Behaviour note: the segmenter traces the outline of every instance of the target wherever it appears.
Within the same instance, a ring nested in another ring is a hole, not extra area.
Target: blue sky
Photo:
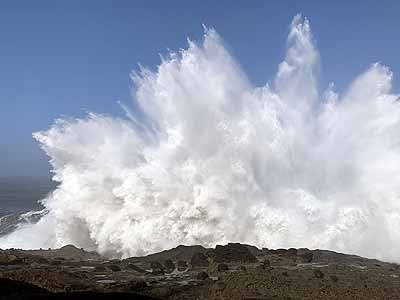
[[[317,45],[321,53],[321,87],[333,81],[339,91],[344,89],[356,75],[363,71],[373,62],[381,62],[389,66],[395,75],[395,91],[400,73],[399,1],[312,1],[122,1],[88,1],[16,1],[0,2],[0,176],[48,176],[49,168],[46,157],[31,136],[32,132],[48,128],[55,118],[63,116],[82,117],[86,110],[122,116],[123,112],[117,102],[130,103],[132,84],[129,78],[130,71],[138,69],[138,63],[154,69],[160,61],[158,54],[186,47],[186,37],[201,41],[203,33],[202,23],[215,28],[221,35],[231,51],[255,85],[262,85],[272,79],[284,54],[286,37],[289,25],[294,15],[300,13],[309,18]]]

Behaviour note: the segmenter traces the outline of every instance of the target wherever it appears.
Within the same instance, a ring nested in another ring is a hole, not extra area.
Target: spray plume
[[[69,243],[115,257],[124,257],[149,253],[184,244],[200,244],[207,246],[234,241],[249,243],[262,247],[291,247],[326,248],[389,260],[399,261],[400,227],[400,105],[397,95],[391,94],[392,73],[384,66],[375,63],[354,80],[341,96],[330,89],[320,94],[318,90],[319,53],[315,47],[308,20],[296,16],[291,24],[286,55],[279,68],[274,82],[263,87],[253,87],[241,69],[224,47],[218,34],[212,29],[206,29],[202,45],[190,41],[187,49],[163,59],[155,73],[143,68],[133,76],[141,117],[131,113],[124,119],[90,113],[85,119],[58,119],[49,130],[33,134],[50,159],[59,187],[42,201],[48,213],[36,223],[21,225],[16,231],[0,239],[0,246],[29,248],[58,247]]]

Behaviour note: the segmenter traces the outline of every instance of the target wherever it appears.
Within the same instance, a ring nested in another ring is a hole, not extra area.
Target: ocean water
[[[48,178],[18,177],[0,177],[0,216],[17,213],[21,213],[34,210],[39,210],[43,208],[39,202],[37,201],[45,198],[48,194],[48,193],[56,188],[56,184]]]

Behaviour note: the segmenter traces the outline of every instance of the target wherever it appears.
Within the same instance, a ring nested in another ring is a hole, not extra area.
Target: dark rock
[[[143,269],[132,263],[129,264],[125,266],[127,267],[124,268],[129,269],[130,269],[140,273],[147,273],[147,271]]]
[[[51,265],[55,266],[59,266],[63,263],[61,261],[57,260],[52,260],[50,263]]]
[[[107,265],[107,268],[114,272],[118,272],[122,270],[121,269],[118,265],[111,264],[113,265]]]
[[[264,268],[269,268],[271,265],[270,260],[266,259],[265,259],[262,264],[266,267]]]
[[[314,276],[319,279],[325,278],[324,277],[324,273],[320,270],[316,269],[318,270],[314,270]]]
[[[247,246],[242,244],[236,243],[230,243],[224,246],[217,245],[215,249],[208,252],[208,256],[212,257],[213,261],[222,263],[253,263],[257,262],[257,258],[251,253]]]
[[[298,250],[294,248],[285,249],[279,248],[281,249],[269,250],[268,249],[268,254],[271,255],[271,254],[281,256],[287,257],[290,256],[290,257],[297,256],[298,254]]]
[[[99,265],[95,266],[95,271],[98,272],[105,272],[106,271],[106,267],[102,265]]]
[[[0,265],[5,265],[14,264],[18,262],[18,257],[14,255],[0,255]]]
[[[220,263],[219,265],[218,263],[217,270],[219,272],[225,272],[229,270],[229,269],[228,265],[224,263]]]
[[[23,296],[32,295],[39,295],[43,296],[51,293],[45,289],[29,283],[18,281],[2,278],[0,278],[0,299],[8,299],[8,297],[11,299],[23,299]],[[21,295],[21,298],[17,297]]]
[[[305,252],[299,255],[304,263],[311,263],[313,259],[313,253],[310,251],[306,252]]]
[[[203,271],[202,271],[198,273],[196,278],[199,280],[204,280],[208,278],[209,278],[209,277],[208,273],[207,273]]]
[[[333,282],[337,282],[338,281],[338,277],[335,275],[331,275],[330,278]]]
[[[152,270],[152,273],[156,275],[160,275],[164,274],[165,270],[165,269],[162,264],[156,261],[154,261],[150,263],[150,266]]]
[[[256,267],[254,267],[258,270],[265,270],[266,269],[265,265],[261,263],[261,264],[256,265]]]
[[[146,288],[148,286],[146,282],[142,280],[133,280],[129,282],[129,286],[130,290],[138,290]]]
[[[186,261],[180,260],[177,263],[177,267],[178,271],[185,271],[188,267],[188,265]]]
[[[226,288],[226,284],[224,282],[220,281],[218,281],[217,283],[216,281],[215,288],[216,290],[221,291],[225,290]]]
[[[29,256],[22,258],[22,259],[24,263],[34,263],[42,265],[46,265],[50,264],[50,261],[47,259],[43,257],[37,256]]]
[[[101,259],[101,257],[98,253],[94,252],[88,252],[82,249],[83,248],[80,249],[72,245],[67,245],[59,249],[45,250],[33,250],[28,252],[31,254],[36,255],[48,258],[64,258],[68,260],[83,261],[83,260],[92,259]]]
[[[175,265],[171,259],[168,259],[164,261],[164,266],[167,273],[171,273],[175,268]]]
[[[270,270],[274,268],[271,268],[271,264],[269,260],[267,259],[266,258],[263,262],[257,265],[256,264],[256,269],[261,270]]]
[[[169,259],[173,261],[177,261],[181,260],[184,261],[189,261],[195,253],[206,253],[208,249],[198,245],[188,246],[180,245],[175,248],[169,250],[165,250],[158,253],[151,254],[143,257],[133,257],[123,260],[128,263],[139,263],[137,262],[145,263],[149,263],[152,261],[157,261],[162,262]]]
[[[108,262],[111,264],[120,264],[121,262],[121,260],[117,259],[113,259]]]
[[[63,261],[67,260],[63,257],[55,257],[54,260]]]
[[[254,255],[255,256],[263,255],[263,251],[256,247],[251,245],[243,244],[245,246],[249,249],[250,253]]]
[[[209,264],[207,257],[202,253],[196,253],[192,256],[191,261],[192,268],[193,267],[207,267]]]
[[[271,254],[281,256],[286,256],[287,252],[287,250],[285,249],[276,249],[274,250],[269,250],[269,254]]]
[[[324,250],[294,249],[260,250],[267,255],[258,255],[256,263],[219,262],[215,260],[221,257],[228,260],[237,260],[237,248],[244,247],[254,256],[258,249],[247,245],[233,244],[204,252],[201,259],[196,259],[204,262],[204,267],[199,267],[184,273],[159,276],[174,266],[181,270],[186,270],[191,257],[186,260],[167,257],[173,252],[163,252],[156,261],[157,253],[149,257],[109,261],[107,257],[98,260],[94,259],[78,260],[82,250],[75,251],[79,255],[61,260],[56,259],[56,250],[44,250],[40,253],[36,250],[0,250],[0,255],[6,258],[7,264],[0,266],[0,277],[18,281],[23,281],[49,291],[51,299],[62,297],[66,299],[82,299],[77,296],[90,291],[96,292],[95,299],[109,299],[114,296],[113,292],[123,293],[129,299],[136,299],[136,293],[147,295],[161,299],[226,299],[237,300],[241,299],[256,300],[273,299],[277,300],[302,299],[395,299],[400,293],[400,287],[398,283],[399,269],[397,265]],[[0,299],[48,299],[41,295],[34,298],[18,298],[19,289],[12,291],[12,295],[2,296],[2,292],[8,288],[0,278]],[[303,261],[316,263],[311,265],[298,266]],[[185,255],[193,250],[185,246],[183,250]],[[45,255],[46,260],[41,260],[39,253]],[[153,267],[155,273],[144,271]],[[124,272],[117,272],[118,268],[123,268]],[[235,271],[225,273],[227,269]],[[98,296],[97,292],[101,292],[103,296]],[[108,268],[113,269],[116,273],[111,272]]]

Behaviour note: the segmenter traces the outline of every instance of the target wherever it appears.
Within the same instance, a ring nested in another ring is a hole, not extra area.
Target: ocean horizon
[[[0,216],[2,216],[14,213],[20,213],[34,210],[38,210],[42,208],[38,200],[44,199],[50,192],[56,188],[57,184],[48,177],[17,176],[0,176]]]

